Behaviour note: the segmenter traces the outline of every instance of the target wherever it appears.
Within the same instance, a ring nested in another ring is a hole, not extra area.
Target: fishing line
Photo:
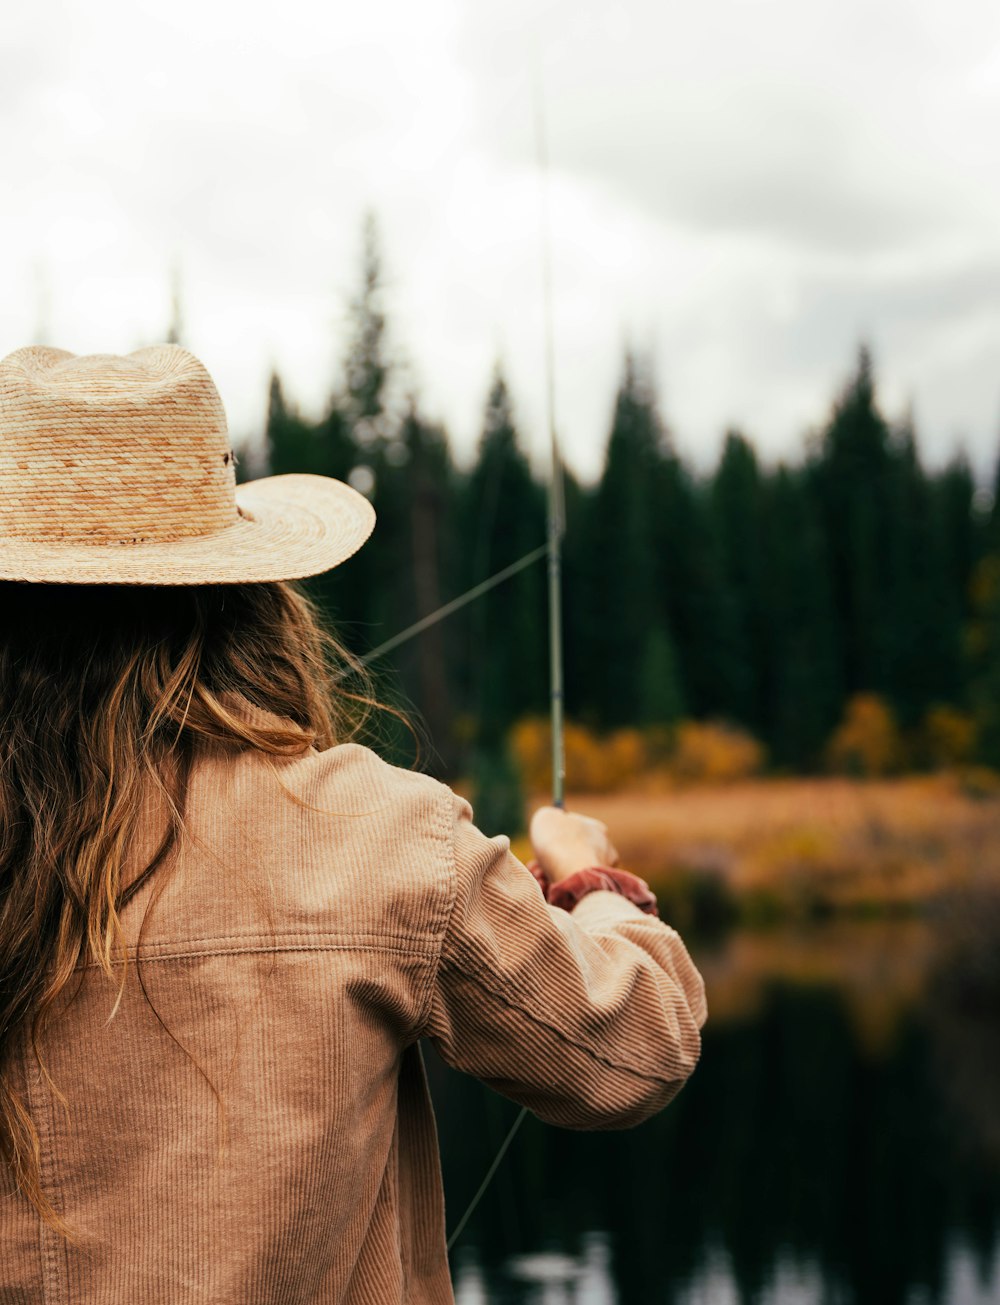
[[[348,675],[389,652],[427,629],[536,561],[549,552],[550,544],[546,543],[529,552],[516,561],[420,619],[356,660],[355,664],[344,669],[338,678]]]
[[[515,1136],[527,1112],[527,1108],[523,1107],[504,1139],[479,1188],[447,1241],[446,1247],[447,1251],[451,1250],[479,1203],[501,1163]]]
[[[545,555],[549,555],[549,584],[550,606],[553,580],[558,588],[560,580],[559,551],[562,529],[561,520],[555,525],[552,508],[552,493],[550,485],[549,498],[548,542],[532,550],[516,561],[415,622],[359,658],[354,666],[345,668],[337,678],[342,678],[390,652],[524,569]],[[446,1249],[450,1252],[478,1205],[493,1178],[528,1112],[526,1107],[522,1107],[501,1145],[478,1189],[447,1241]],[[557,611],[554,625],[550,609],[550,645],[554,628],[559,652],[559,675],[552,685],[553,705],[559,688],[559,756],[562,757],[561,613]],[[554,797],[558,792],[559,801],[554,804],[562,806],[564,769],[561,763],[553,776]],[[556,550],[556,566],[552,565],[553,546]],[[556,730],[554,712],[553,735]]]

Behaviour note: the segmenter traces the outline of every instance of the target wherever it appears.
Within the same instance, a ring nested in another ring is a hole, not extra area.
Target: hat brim
[[[0,579],[55,583],[173,585],[262,582],[306,577],[328,571],[351,557],[369,537],[375,524],[375,512],[367,498],[337,479],[311,474],[286,474],[263,478],[235,486],[238,514],[231,525],[207,535],[137,543],[95,544],[39,542],[0,534]]]

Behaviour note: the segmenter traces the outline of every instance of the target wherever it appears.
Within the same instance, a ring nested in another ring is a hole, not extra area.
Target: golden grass
[[[952,774],[869,781],[843,779],[758,779],[722,786],[570,797],[567,806],[605,820],[625,865],[661,891],[710,882],[741,910],[768,914],[911,910],[954,892],[1000,883],[1000,797],[972,795],[968,785]],[[523,857],[531,853],[521,841],[516,849]]]

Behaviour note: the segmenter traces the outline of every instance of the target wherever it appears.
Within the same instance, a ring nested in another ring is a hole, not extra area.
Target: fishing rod
[[[555,391],[553,298],[548,199],[548,156],[545,127],[543,89],[540,62],[536,53],[534,63],[533,96],[539,187],[540,247],[542,278],[544,362],[547,431],[550,456],[550,472],[547,490],[547,546],[552,795],[552,805],[563,809],[565,796],[565,753],[562,600],[562,541],[565,530],[565,502],[563,468],[557,433]],[[451,1251],[481,1200],[528,1113],[527,1107],[522,1106],[476,1192],[447,1241],[447,1251]]]
[[[563,469],[556,424],[554,327],[548,191],[548,157],[540,65],[536,58],[534,90],[536,139],[539,171],[539,204],[542,277],[546,410],[550,451],[550,474],[548,486],[548,604],[550,671],[550,703],[552,738],[552,804],[562,809],[564,805],[565,771],[564,688],[561,567],[562,559],[562,540],[565,530],[565,502]]]

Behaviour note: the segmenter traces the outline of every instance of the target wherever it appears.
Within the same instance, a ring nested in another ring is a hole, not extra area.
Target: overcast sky
[[[821,423],[863,337],[873,346],[884,409],[893,418],[912,405],[927,459],[938,464],[963,440],[982,469],[993,464],[1000,428],[1000,5],[990,0],[705,0],[696,5],[586,0],[368,0],[348,6],[305,0],[173,0],[170,5],[139,0],[53,1],[43,6],[5,5],[0,26],[0,126],[8,198],[0,210],[0,355],[39,337],[76,352],[125,352],[166,334],[171,265],[181,267],[187,341],[216,378],[237,439],[259,433],[272,364],[306,412],[318,412],[336,379],[344,338],[344,302],[356,283],[361,215],[370,206],[382,223],[392,332],[429,413],[447,422],[460,456],[472,451],[493,360],[504,359],[527,441],[537,450],[544,441],[538,180],[532,101],[533,64],[542,66],[548,127],[558,415],[568,460],[585,477],[598,471],[625,341],[652,354],[665,416],[681,451],[707,466],[728,424],[739,424],[768,458],[797,457],[805,431]]]

